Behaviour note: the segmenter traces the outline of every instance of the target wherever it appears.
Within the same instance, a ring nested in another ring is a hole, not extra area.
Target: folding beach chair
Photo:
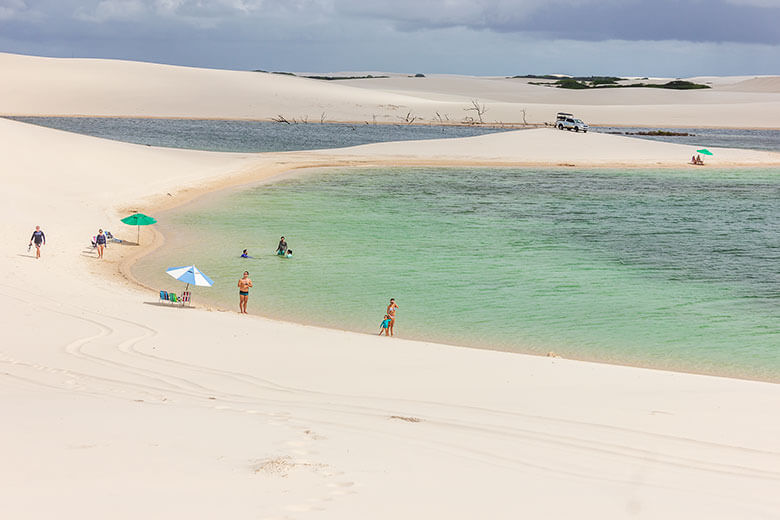
[[[178,303],[179,301],[175,293],[168,293],[168,301],[170,301],[172,303]]]
[[[167,291],[162,290],[159,292],[160,296],[160,301],[168,301],[168,295]]]
[[[190,292],[188,291],[184,291],[186,292],[183,292],[179,301],[182,305],[189,304],[190,302]]]

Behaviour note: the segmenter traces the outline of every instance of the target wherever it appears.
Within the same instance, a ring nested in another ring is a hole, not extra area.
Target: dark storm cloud
[[[780,71],[780,0],[308,0],[0,0],[0,51],[57,56],[82,56],[128,59],[225,68],[326,71],[341,70],[417,70],[487,74],[515,73],[519,70],[554,72],[637,74],[752,73],[772,74]]]
[[[780,44],[780,2],[772,0],[730,0],[583,0],[513,1],[489,0],[465,2],[458,1],[404,0],[382,5],[349,0],[338,0],[334,3],[342,13],[393,21],[398,29],[407,31],[460,26],[473,29],[512,33],[534,33],[542,37],[594,41],[617,39],[632,41],[643,40],[674,40],[698,42],[730,42]]]

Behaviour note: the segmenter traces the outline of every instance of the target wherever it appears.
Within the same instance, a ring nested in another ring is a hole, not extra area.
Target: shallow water
[[[620,134],[643,132],[655,130],[691,134],[687,136],[653,136],[631,135],[634,137],[643,139],[689,145],[696,147],[722,147],[776,151],[780,151],[780,130],[739,129],[717,128],[712,129],[696,128],[661,128],[619,127],[592,127],[593,132]]]
[[[196,288],[194,296],[232,308],[237,305],[236,280],[246,268],[254,279],[249,311],[291,320],[376,334],[388,298],[395,297],[399,304],[397,332],[402,337],[534,353],[556,352],[566,357],[780,381],[780,170],[625,171],[568,169],[421,168],[397,169],[324,170],[246,189],[213,195],[187,207],[159,216],[167,246],[136,265],[135,274],[153,285],[175,291],[177,284],[163,274],[164,267],[194,263],[218,282],[210,289]],[[272,255],[280,234],[286,235],[296,257],[288,260]],[[255,259],[237,258],[244,247]]]
[[[166,147],[228,152],[270,152],[338,148],[379,142],[464,137],[505,131],[499,128],[452,126],[391,125],[357,124],[322,124],[318,123],[294,124],[254,121],[138,118],[52,117],[12,117],[11,119],[77,133],[138,144]]]

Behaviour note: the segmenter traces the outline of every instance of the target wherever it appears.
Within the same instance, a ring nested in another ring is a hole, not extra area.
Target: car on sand
[[[581,120],[574,117],[573,114],[568,113],[558,112],[555,126],[560,130],[573,130],[576,132],[588,132],[589,126]]]

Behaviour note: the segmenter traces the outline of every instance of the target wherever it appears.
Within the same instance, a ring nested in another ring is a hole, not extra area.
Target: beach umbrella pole
[[[137,244],[140,245],[140,225],[138,225],[137,228]]]

